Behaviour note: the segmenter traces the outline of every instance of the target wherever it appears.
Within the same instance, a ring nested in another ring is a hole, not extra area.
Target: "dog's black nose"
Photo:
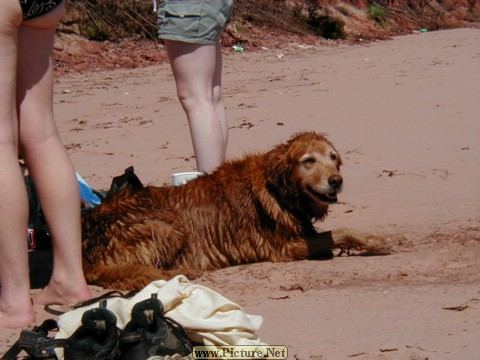
[[[337,174],[329,177],[328,180],[329,185],[333,187],[334,189],[338,189],[342,186],[343,182],[343,177]]]

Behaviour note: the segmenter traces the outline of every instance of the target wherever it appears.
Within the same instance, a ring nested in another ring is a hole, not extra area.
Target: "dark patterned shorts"
[[[18,0],[22,8],[23,13],[23,17],[25,20],[40,16],[45,14],[52,10],[64,0]]]

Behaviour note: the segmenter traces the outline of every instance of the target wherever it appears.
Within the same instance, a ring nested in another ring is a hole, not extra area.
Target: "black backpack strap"
[[[125,187],[128,187],[135,190],[139,190],[145,188],[141,182],[134,172],[134,168],[135,167],[131,166],[124,170],[124,174],[120,175],[113,178],[109,193],[112,193],[120,190]]]

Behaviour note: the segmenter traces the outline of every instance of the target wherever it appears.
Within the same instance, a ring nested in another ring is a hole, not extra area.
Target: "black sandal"
[[[156,293],[152,293],[151,298],[142,301],[134,305],[131,315],[131,319],[125,327],[120,336],[121,360],[141,360],[146,359],[152,356],[187,356],[192,352],[193,348],[183,327],[175,321],[164,316],[164,311],[163,306],[158,298]]]
[[[29,356],[35,359],[57,359],[54,349],[60,347],[65,347],[65,339],[56,339],[48,337],[49,332],[53,330],[58,330],[58,325],[56,321],[51,319],[47,319],[40,326],[36,326],[31,330],[26,329],[21,331],[20,338],[4,355],[1,360],[16,360],[19,353],[23,351],[27,352]]]
[[[84,312],[81,320],[82,324],[66,341],[64,354],[66,360],[111,360],[118,359],[119,355],[119,330],[116,325],[117,321],[115,314],[106,308],[106,300],[101,300],[98,308],[94,308]]]

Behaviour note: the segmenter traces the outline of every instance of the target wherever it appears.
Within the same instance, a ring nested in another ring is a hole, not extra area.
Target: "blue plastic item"
[[[101,203],[101,199],[95,194],[91,188],[83,178],[77,173],[76,173],[78,184],[79,184],[80,194],[81,199],[87,203],[90,207],[94,207],[100,204]]]

